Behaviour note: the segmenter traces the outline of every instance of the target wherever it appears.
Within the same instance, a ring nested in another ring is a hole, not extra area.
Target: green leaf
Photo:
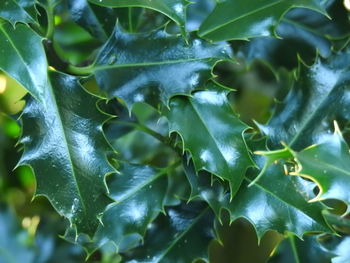
[[[237,49],[237,55],[251,61],[255,59],[265,60],[275,67],[279,67],[283,66],[291,69],[298,66],[298,55],[309,64],[313,64],[318,54],[323,57],[327,57],[331,55],[332,49],[336,48],[336,42],[350,35],[350,22],[348,18],[348,14],[341,1],[332,1],[327,2],[326,8],[328,13],[332,20],[313,10],[301,8],[296,8],[289,11],[281,21],[276,30],[277,34],[283,39],[272,38],[274,37],[255,38],[250,41],[242,41]],[[278,55],[283,53],[283,56]]]
[[[44,49],[41,42],[42,38],[39,36],[31,29],[25,25],[21,24],[17,25],[15,29],[9,23],[0,23],[0,69],[7,73],[25,87],[37,100],[42,101],[45,99],[45,88],[48,82],[47,71],[47,63]]]
[[[103,245],[108,242],[112,242],[118,250],[126,246],[133,246],[137,245],[144,235],[149,225],[158,215],[163,209],[165,199],[167,191],[167,169],[159,170],[153,168],[149,166],[132,164],[121,162],[118,174],[111,177],[108,184],[110,192],[109,196],[116,202],[111,204],[104,213],[101,219],[102,225],[100,225],[93,240],[94,244],[84,244],[90,251]],[[127,244],[131,240],[132,244]]]
[[[256,184],[248,188],[243,186],[232,203],[227,203],[227,208],[231,214],[231,221],[241,216],[245,217],[255,224],[259,238],[267,229],[272,229],[281,233],[288,232],[294,233],[300,237],[306,232],[332,232],[330,228],[323,217],[322,212],[326,207],[320,203],[309,203],[311,197],[307,191],[303,190],[303,181],[285,175],[282,165],[274,165],[267,170],[266,175],[259,180]]]
[[[335,253],[323,247],[320,241],[321,237],[315,236],[306,236],[301,240],[290,235],[290,236],[283,241],[277,249],[275,253],[272,257],[267,263],[296,263],[294,262],[305,263],[313,262],[322,263],[330,263],[330,260],[335,257]]]
[[[286,12],[292,8],[301,7],[313,9],[321,13],[325,13],[324,7],[319,0],[273,0],[251,1],[248,2],[244,0],[227,0],[225,1],[219,1],[213,11],[202,24],[198,32],[199,36],[209,40],[216,41],[240,39],[245,39],[262,36],[267,36],[271,35],[276,36],[275,27]]]
[[[88,31],[94,37],[102,42],[106,41],[112,32],[117,18],[115,13],[112,9],[89,4],[88,0],[68,0],[67,2],[71,17],[74,21]]]
[[[320,192],[314,200],[329,199],[338,199],[350,204],[350,194],[348,190],[350,186],[350,159],[349,148],[337,127],[334,135],[330,135],[328,134],[321,137],[319,144],[311,146],[300,152],[293,153],[299,164],[299,169],[293,174],[311,179],[317,182]]]
[[[151,0],[153,1],[145,0],[131,0],[133,1],[125,0],[89,0],[90,2],[100,6],[113,7],[140,7],[149,8],[157,11],[162,13],[167,16],[179,25],[183,30],[185,26],[186,14],[186,7],[190,2],[183,0]]]
[[[97,98],[85,92],[79,84],[76,78],[56,72],[50,72],[50,83],[46,86],[47,90],[44,104],[30,97],[27,99],[27,103],[22,115],[23,131],[21,142],[24,146],[24,152],[18,165],[29,165],[33,170],[36,176],[37,185],[36,196],[41,195],[47,197],[55,209],[62,215],[68,218],[77,231],[92,235],[99,224],[98,216],[111,201],[106,195],[108,191],[105,182],[105,175],[114,171],[106,160],[106,154],[112,151],[103,134],[102,126],[108,117],[96,109]]]
[[[208,246],[213,237],[212,229],[213,225],[211,212],[207,208],[201,209],[195,206],[188,205],[186,206],[170,208],[167,212],[167,216],[160,216],[150,227],[144,241],[144,245],[133,250],[125,256],[125,262],[132,263],[139,263],[143,262],[156,263],[188,263],[200,258],[204,260],[208,259]]]
[[[274,230],[280,233],[290,232],[302,237],[305,232],[332,232],[324,218],[322,212],[326,207],[319,202],[311,203],[308,201],[314,197],[310,194],[308,182],[305,183],[303,179],[297,177],[285,175],[283,166],[279,163],[270,166],[263,177],[251,187],[247,187],[251,179],[252,175],[246,176],[246,182],[241,187],[231,202],[230,196],[220,182],[209,180],[208,175],[206,179],[204,174],[199,174],[198,178],[199,192],[198,196],[207,202],[219,218],[223,209],[227,210],[230,214],[230,221],[232,222],[239,218],[245,218],[253,224],[257,232],[259,240],[267,230]],[[197,178],[192,173],[187,172],[187,176],[191,176],[193,181]]]
[[[265,134],[269,136],[269,145],[275,148],[279,148],[281,140],[289,145],[292,149],[298,151],[318,141],[323,132],[330,132],[333,120],[340,118],[349,119],[349,114],[346,109],[350,104],[349,88],[350,80],[350,75],[348,74],[350,61],[350,52],[344,52],[333,56],[327,60],[318,59],[316,63],[310,67],[304,65],[300,65],[298,79],[282,103],[277,103],[274,114],[267,125],[260,125],[260,127]]]
[[[193,90],[201,88],[204,83],[213,76],[211,71],[213,67],[218,61],[229,58],[230,51],[228,46],[224,43],[212,44],[206,42],[193,36],[189,37],[187,44],[181,36],[168,34],[164,31],[157,31],[149,33],[128,34],[116,28],[116,30],[99,54],[95,67],[95,76],[102,90],[108,94],[108,97],[118,97],[124,100],[130,108],[135,102],[146,102],[156,107],[161,102],[167,105],[169,98],[177,94],[188,94]]]
[[[214,174],[220,178],[227,180],[230,184],[231,194],[232,198],[238,190],[245,175],[247,168],[254,165],[251,159],[244,139],[243,134],[249,127],[240,121],[233,111],[228,102],[225,92],[213,90],[195,92],[191,97],[180,96],[174,97],[170,102],[170,111],[165,113],[169,121],[169,128],[170,132],[176,132],[181,136],[184,145],[184,149],[191,153],[197,171],[201,170],[205,170]]]
[[[2,18],[8,21],[13,25],[14,27],[17,22],[38,24],[37,23],[36,18],[35,0],[2,0],[4,1],[0,1],[0,18]]]

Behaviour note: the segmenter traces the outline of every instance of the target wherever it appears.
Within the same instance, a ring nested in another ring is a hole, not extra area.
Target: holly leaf
[[[89,4],[88,0],[68,0],[67,3],[71,16],[74,21],[85,29],[93,36],[97,39],[101,41],[106,41],[112,32],[117,18],[115,12],[110,8],[103,7]]]
[[[144,245],[130,251],[124,258],[125,262],[130,263],[146,262],[153,263],[173,263],[171,262],[185,263],[192,262],[196,259],[208,260],[208,248],[209,242],[213,239],[213,235],[212,231],[213,223],[211,212],[206,208],[197,207],[194,205],[188,205],[168,209],[167,216],[160,216],[150,227],[144,240]]]
[[[25,25],[19,23],[15,28],[8,23],[0,22],[0,54],[1,58],[0,63],[0,69],[4,71],[26,88],[33,97],[40,101],[45,100],[45,88],[48,82],[47,71],[47,63],[44,49],[41,42],[42,38],[39,36],[31,29]]]
[[[124,162],[120,162],[119,173],[110,177],[108,184],[110,192],[109,196],[115,201],[106,210],[101,218],[102,223],[99,227],[93,239],[93,243],[82,243],[83,246],[87,247],[88,251],[91,252],[109,242],[113,243],[117,250],[122,250],[126,248],[135,247],[143,237],[150,223],[157,217],[160,212],[164,211],[164,204],[167,191],[167,169],[161,170],[156,169],[149,166],[132,164]]]
[[[245,175],[247,168],[254,165],[251,159],[244,139],[243,134],[249,127],[240,121],[233,111],[228,102],[225,92],[213,90],[195,92],[192,97],[179,96],[173,98],[170,102],[170,110],[165,114],[169,121],[169,127],[170,133],[175,132],[179,134],[183,141],[184,149],[190,153],[193,159],[197,171],[201,170],[205,170],[214,174],[220,178],[229,181],[232,198],[238,190]]]
[[[282,19],[276,30],[277,34],[281,39],[271,37],[255,38],[248,42],[243,40],[237,49],[237,55],[251,61],[258,59],[264,60],[276,67],[284,66],[291,69],[298,66],[298,55],[309,64],[313,64],[318,54],[325,58],[331,54],[332,50],[336,49],[336,43],[350,35],[350,23],[347,12],[344,7],[342,1],[327,1],[326,8],[327,12],[332,20],[313,10],[302,8],[296,8],[289,11]],[[281,52],[285,55],[280,56]]]
[[[111,201],[107,196],[108,191],[105,182],[105,175],[114,171],[107,161],[106,154],[113,151],[102,133],[102,126],[108,117],[96,109],[97,98],[83,90],[76,78],[56,72],[50,72],[50,81],[45,88],[48,88],[42,103],[28,96],[21,118],[23,123],[23,133],[20,141],[24,147],[24,152],[18,165],[27,165],[31,167],[36,175],[37,187],[35,196],[46,196],[59,214],[68,218],[72,226],[76,228],[77,232],[92,235],[99,224],[98,216],[102,213]]]
[[[101,6],[117,8],[124,7],[140,7],[149,8],[157,11],[162,13],[167,16],[175,22],[184,30],[186,17],[186,7],[191,2],[184,0],[151,0],[153,1],[145,0],[135,0],[131,1],[127,0],[102,0],[104,1],[96,0],[89,0],[90,2]]]
[[[36,19],[37,12],[35,8],[35,0],[3,0],[5,1],[0,1],[0,18],[2,18],[10,22],[12,24],[13,28],[17,22],[38,24],[36,23],[38,23]]]
[[[249,2],[242,0],[229,0],[225,1],[219,1],[214,9],[202,24],[198,32],[199,36],[212,41],[235,40],[240,39],[245,40],[251,38],[265,36],[277,36],[275,29],[276,26],[287,11],[296,7],[301,7],[313,9],[321,13],[325,14],[325,11],[321,1],[309,0],[284,0],[286,1],[274,0],[250,1]]]
[[[319,144],[311,146],[300,152],[295,152],[294,155],[297,159],[300,168],[295,172],[293,174],[311,179],[317,183],[320,191],[314,200],[331,199],[338,199],[350,204],[350,195],[348,189],[350,186],[350,161],[349,148],[336,125],[336,130],[334,135],[324,135],[320,140]]]
[[[304,180],[300,178],[292,176],[285,176],[283,164],[279,163],[270,165],[263,177],[253,185],[248,187],[253,177],[252,174],[247,175],[244,182],[234,198],[230,202],[230,195],[219,181],[212,180],[204,174],[199,174],[197,181],[199,192],[198,197],[207,202],[215,213],[217,218],[220,218],[223,209],[228,211],[230,215],[230,223],[239,218],[245,218],[253,224],[256,230],[259,240],[268,230],[272,230],[282,233],[289,232],[294,233],[301,238],[305,232],[333,232],[325,220],[322,213],[326,208],[322,203],[318,202],[311,203],[309,202],[313,197],[309,190],[309,184],[304,185]],[[197,180],[195,176],[187,171],[187,176],[191,176],[193,180]]]
[[[306,236],[301,240],[290,235],[290,236],[283,241],[278,248],[268,263],[292,263],[296,262],[305,263],[313,262],[324,263],[330,263],[331,259],[335,257],[335,253],[322,246],[321,241],[322,237],[314,236]]]
[[[192,34],[189,38],[187,44],[181,36],[168,34],[164,31],[155,31],[150,33],[128,34],[117,29],[102,49],[97,59],[94,71],[97,80],[102,90],[106,92],[109,97],[118,97],[124,100],[130,108],[135,102],[146,102],[156,107],[161,102],[167,105],[169,98],[177,94],[188,94],[193,90],[201,88],[204,83],[213,76],[211,71],[214,65],[221,60],[228,59],[230,53],[229,48],[225,43],[211,44],[196,37]]]
[[[350,117],[346,109],[350,104],[349,88],[350,80],[350,75],[348,74],[350,59],[350,52],[344,52],[334,56],[326,60],[319,58],[313,66],[309,67],[300,64],[298,80],[293,85],[290,91],[282,103],[277,103],[274,114],[267,125],[260,125],[261,130],[269,137],[269,145],[274,148],[279,148],[281,141],[285,142],[294,150],[298,151],[308,146],[317,142],[324,132],[331,132],[332,121],[340,117],[348,119]]]

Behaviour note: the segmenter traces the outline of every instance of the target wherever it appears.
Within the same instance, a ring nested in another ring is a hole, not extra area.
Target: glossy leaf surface
[[[208,79],[212,78],[212,68],[219,61],[223,59],[228,59],[230,52],[227,45],[222,43],[218,44],[210,44],[193,36],[189,40],[188,45],[181,36],[168,34],[164,31],[156,31],[151,33],[129,34],[125,33],[120,30],[116,30],[99,54],[95,68],[95,76],[102,90],[106,92],[109,97],[118,97],[124,100],[130,108],[134,102],[146,102],[152,105],[156,106],[161,102],[168,104],[169,97],[179,94],[188,94],[193,90],[200,88]]]
[[[164,14],[174,21],[179,25],[184,28],[185,24],[186,16],[186,6],[190,3],[185,0],[151,0],[153,1],[145,0],[135,0],[131,1],[125,0],[88,0],[92,3],[103,6],[110,7],[143,7],[152,9],[160,12]]]
[[[48,80],[47,75],[47,65],[45,52],[41,42],[42,38],[37,35],[34,31],[25,25],[21,24],[17,25],[15,29],[10,24],[2,22],[0,25],[0,68],[21,84],[38,100],[43,101],[45,97],[45,88],[47,85]]]
[[[8,21],[13,25],[14,25],[18,22],[27,23],[37,23],[36,20],[36,11],[34,6],[35,4],[35,0],[5,0],[0,2],[0,18],[2,18]]]
[[[320,194],[314,199],[337,199],[345,201],[348,204],[350,204],[350,195],[348,190],[350,186],[350,161],[349,148],[348,146],[338,130],[334,135],[324,135],[321,142],[318,144],[310,147],[299,153],[294,153],[297,160],[300,165],[300,169],[295,174],[313,179],[317,182],[320,188]]]
[[[215,41],[242,39],[246,39],[254,37],[275,35],[274,27],[279,21],[282,16],[290,9],[296,7],[302,7],[314,9],[324,13],[324,8],[321,3],[321,1],[315,0],[287,0],[283,1],[277,0],[248,1],[242,0],[227,0],[218,2],[214,10],[203,23],[200,28],[198,33],[201,37]]]
[[[84,28],[93,36],[101,41],[107,40],[109,36],[112,32],[116,21],[116,15],[114,11],[110,8],[102,7],[90,4],[87,0],[68,0],[67,3],[73,20]]]
[[[27,103],[22,115],[23,131],[21,142],[24,146],[24,152],[18,165],[29,165],[35,173],[37,184],[36,195],[42,195],[48,198],[51,203],[58,212],[69,219],[72,225],[76,226],[78,233],[82,232],[90,235],[94,233],[99,224],[98,215],[103,212],[110,200],[106,195],[107,189],[104,178],[106,174],[114,171],[106,160],[106,154],[112,151],[102,132],[102,125],[108,117],[96,109],[97,98],[85,92],[78,83],[76,78],[56,72],[50,72],[50,79],[51,83],[46,86],[47,90],[44,104],[27,97]]]
[[[316,262],[321,263],[330,263],[335,254],[331,251],[324,247],[322,245],[319,239],[322,239],[322,237],[318,238],[317,236],[305,236],[303,241],[293,236],[289,236],[289,237],[285,239],[277,249],[277,250],[273,256],[267,263],[293,263],[297,262],[302,263]]]
[[[303,180],[291,177],[286,177],[282,164],[273,164],[267,169],[266,174],[257,182],[253,186],[248,187],[246,182],[242,184],[240,189],[231,202],[230,199],[230,194],[223,188],[219,182],[214,182],[212,187],[209,178],[201,178],[201,174],[197,177],[198,191],[198,196],[208,203],[218,217],[219,217],[223,208],[230,213],[230,222],[242,217],[250,221],[254,226],[260,239],[268,230],[274,230],[281,233],[290,232],[302,237],[305,232],[332,232],[323,217],[322,212],[326,207],[320,203],[309,203],[308,201],[313,198],[303,185]],[[187,175],[192,177],[192,180],[196,180],[192,172],[187,171]],[[247,178],[247,183],[251,180]],[[284,194],[288,191],[288,195]]]
[[[143,245],[135,249],[131,257],[125,256],[125,262],[132,263],[139,263],[143,262],[156,263],[173,263],[171,262],[186,263],[191,262],[199,258],[204,259],[208,258],[207,246],[214,236],[210,229],[212,226],[212,219],[210,211],[206,209],[199,210],[190,206],[188,206],[183,208],[179,207],[172,208],[167,211],[167,216],[160,217],[152,224],[146,237]]]
[[[157,170],[149,166],[131,164],[120,162],[119,173],[111,177],[108,184],[110,192],[109,196],[114,199],[115,203],[111,203],[101,218],[102,225],[100,225],[94,238],[95,243],[91,246],[100,246],[108,242],[112,242],[117,249],[123,248],[123,242],[125,245],[130,237],[133,241],[129,246],[135,246],[145,234],[146,230],[149,225],[158,215],[162,211],[167,191],[167,171]]]
[[[350,102],[349,90],[350,78],[348,72],[350,57],[349,53],[341,53],[328,60],[319,59],[312,67],[301,66],[299,75],[297,80],[283,102],[277,104],[274,115],[266,126],[260,126],[263,132],[268,135],[270,144],[274,147],[279,147],[281,141],[285,142],[295,150],[300,150],[318,141],[323,136],[323,132],[330,132],[332,125],[332,121],[338,117],[348,118],[347,108]]]
[[[313,10],[302,8],[296,8],[289,11],[282,19],[276,30],[281,39],[270,37],[255,38],[248,42],[246,41],[242,42],[237,49],[237,55],[245,58],[251,61],[255,59],[260,59],[269,63],[276,67],[283,66],[289,68],[297,67],[298,63],[298,55],[309,64],[313,63],[317,56],[316,52],[323,57],[327,57],[331,55],[332,49],[337,49],[335,42],[341,39],[345,39],[350,34],[350,23],[347,12],[344,7],[342,1],[327,1],[326,6],[327,12],[332,19],[331,20],[327,17]],[[284,54],[282,57],[278,54]]]
[[[209,90],[194,93],[192,97],[177,96],[170,101],[170,111],[166,114],[169,121],[169,126],[170,132],[177,132],[183,140],[184,149],[190,152],[197,170],[206,170],[225,180],[229,181],[231,190],[232,198],[238,190],[245,175],[246,169],[253,164],[243,137],[243,134],[249,127],[240,121],[233,112],[227,100],[226,93],[221,91]]]

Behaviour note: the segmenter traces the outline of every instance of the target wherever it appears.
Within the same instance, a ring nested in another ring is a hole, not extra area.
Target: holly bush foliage
[[[1,0],[0,5],[0,104],[1,108],[0,189],[0,262],[120,262],[179,263],[202,262],[225,263],[323,262],[344,263],[350,261],[350,219],[348,215],[350,202],[349,108],[350,104],[350,40],[349,0],[199,0],[191,2],[184,0]]]

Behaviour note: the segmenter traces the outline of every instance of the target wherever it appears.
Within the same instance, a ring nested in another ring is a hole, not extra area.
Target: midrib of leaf
[[[194,110],[194,111],[199,119],[202,123],[205,128],[212,139],[214,141],[215,145],[221,156],[225,162],[226,168],[229,170],[230,167],[228,166],[225,158],[220,149],[218,145],[218,143],[211,133],[209,129],[206,125],[204,120],[203,120],[195,106],[192,102],[190,98],[189,100],[191,105]],[[221,176],[217,174],[217,176],[221,177]],[[212,172],[214,171],[209,171]]]
[[[145,67],[149,66],[166,65],[176,64],[181,63],[197,61],[204,61],[208,60],[209,61],[215,59],[215,57],[208,57],[206,58],[199,58],[201,59],[194,58],[190,59],[172,60],[167,61],[151,62],[138,63],[130,64],[121,64],[107,65],[96,66],[95,65],[94,70],[101,70],[118,68],[131,67]]]
[[[154,176],[150,179],[145,182],[137,187],[132,191],[120,200],[115,200],[116,204],[117,205],[123,202],[132,196],[143,188],[150,184],[164,175],[167,174],[167,170],[165,171],[161,171]]]
[[[237,21],[254,14],[259,12],[263,10],[275,6],[273,5],[277,5],[284,1],[285,0],[279,0],[275,2],[264,6],[254,10],[246,13],[242,15],[237,17],[234,19],[230,20],[227,22],[212,28],[207,30],[200,34],[202,36],[204,36],[220,28],[227,26],[227,25]]]
[[[323,105],[325,101],[326,101],[328,97],[333,91],[337,86],[338,82],[338,80],[331,89],[327,92],[325,96],[320,102],[315,109],[307,118],[300,127],[299,132],[296,133],[291,141],[290,140],[289,146],[292,147],[293,145],[302,133],[302,132],[305,128],[309,122],[311,122],[315,115],[319,112],[321,105]]]
[[[288,206],[292,207],[297,210],[303,212],[303,214],[310,218],[313,221],[315,221],[312,217],[303,211],[298,208],[298,207],[294,205],[289,203],[269,190],[259,184],[259,182],[256,182],[255,185],[256,186],[263,190],[263,191],[268,193],[274,197],[282,202],[283,203],[288,205],[286,206]],[[253,181],[251,180],[246,177],[244,178],[249,182]],[[305,199],[303,195],[301,195],[305,201],[309,201]],[[289,210],[288,208],[288,212],[289,214]]]
[[[59,126],[63,135],[63,137],[65,145],[66,150],[68,154],[68,157],[71,168],[72,176],[74,180],[78,193],[79,198],[82,205],[83,205],[84,212],[86,215],[86,207],[84,202],[84,198],[82,198],[79,185],[77,180],[76,177],[74,166],[72,160],[72,155],[70,151],[69,144],[68,142],[66,132],[63,123],[58,106],[56,97],[51,84],[50,81],[47,86],[49,87],[49,93],[51,97],[54,101],[54,106],[56,113],[56,115],[58,119],[60,124]]]
[[[2,23],[0,23],[0,28],[1,32],[3,32],[5,36],[6,36],[9,41],[9,42],[16,52],[16,53],[20,59],[23,63],[26,69],[27,67],[27,72],[28,72],[32,82],[35,83],[33,80],[34,79],[33,75],[31,71],[20,52],[19,51],[16,47],[12,39],[11,38],[3,28]],[[35,96],[33,93],[32,95],[35,97]],[[40,98],[35,98],[38,99]]]
[[[190,225],[189,223],[189,225],[185,231],[180,234],[164,252],[164,253],[161,254],[159,258],[157,258],[157,263],[166,256],[169,251],[178,243],[178,241],[182,239],[182,237],[186,235],[191,229],[201,218],[209,209],[209,206],[208,206],[196,217]]]
[[[350,172],[347,171],[332,165],[322,161],[321,164],[323,166],[332,170],[334,170],[344,174],[350,176]]]
[[[290,242],[292,250],[293,255],[295,260],[295,263],[300,263],[300,261],[297,249],[295,242],[295,237],[290,234],[289,234],[288,238]]]

